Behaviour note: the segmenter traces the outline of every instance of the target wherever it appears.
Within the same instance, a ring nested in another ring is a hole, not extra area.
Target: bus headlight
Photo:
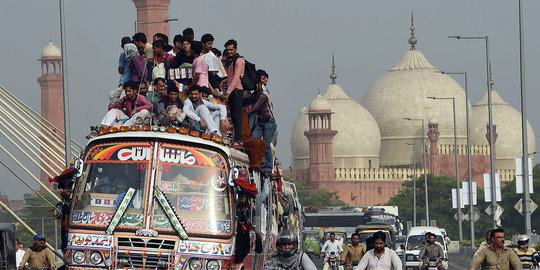
[[[220,269],[220,265],[218,261],[214,260],[209,260],[211,261],[208,261],[206,265],[206,269],[211,270],[216,270]]]
[[[95,251],[91,253],[90,258],[90,262],[95,265],[101,264],[103,260],[103,258],[101,252],[97,251]]]
[[[193,260],[190,260],[189,266],[191,270],[197,270],[202,269],[202,265],[201,261],[200,261],[196,259],[191,259]]]
[[[75,251],[72,256],[73,261],[78,264],[82,264],[83,263],[85,259],[84,252],[79,250],[80,251]]]

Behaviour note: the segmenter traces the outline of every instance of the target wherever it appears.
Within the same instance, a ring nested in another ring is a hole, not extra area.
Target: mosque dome
[[[337,168],[359,168],[372,166],[377,168],[380,145],[380,136],[379,129],[375,120],[368,110],[348,96],[338,84],[333,83],[328,86],[326,91],[322,96],[318,95],[310,104],[309,110],[323,110],[330,109],[332,113],[331,123],[332,129],[339,131],[333,139],[332,146],[334,165]],[[309,167],[309,143],[304,133],[308,128],[308,120],[307,116],[308,108],[304,107],[297,119],[294,125],[291,136],[291,147],[293,155],[295,169],[305,169]]]
[[[329,102],[324,99],[319,93],[316,98],[312,101],[309,107],[309,110],[313,111],[322,110],[330,110],[330,106]]]
[[[496,91],[492,89],[492,109],[493,123],[496,127],[497,138],[495,143],[496,163],[497,169],[515,169],[515,158],[522,157],[522,140],[521,113],[504,101]],[[471,116],[471,130],[470,132],[472,145],[489,145],[486,137],[488,121],[488,97],[487,90],[481,100],[473,106]],[[534,130],[528,121],[527,123],[528,137],[528,152],[532,154],[535,150],[535,139]]]
[[[456,120],[458,143],[466,143],[466,105],[470,106],[462,88],[453,78],[440,72],[436,67],[432,66],[422,53],[412,47],[404,56],[398,64],[387,73],[373,83],[363,98],[362,103],[376,119],[381,132],[381,141],[380,164],[386,166],[412,165],[412,147],[406,144],[415,141],[421,146],[422,128],[421,121],[408,121],[403,118],[424,119],[425,130],[426,134],[428,122],[434,122],[439,124],[439,144],[453,144],[454,134],[452,101],[447,98],[455,97],[456,110]],[[445,98],[435,100],[427,98],[430,97]],[[421,156],[421,147],[417,147],[418,150]],[[427,135],[424,134],[428,145]]]
[[[59,48],[50,41],[48,45],[42,50],[42,57],[61,57],[61,52]]]

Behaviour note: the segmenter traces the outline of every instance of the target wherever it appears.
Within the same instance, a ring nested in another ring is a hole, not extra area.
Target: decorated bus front
[[[85,152],[82,173],[75,187],[69,227],[67,257],[71,269],[107,268],[190,269],[228,269],[233,251],[234,218],[231,191],[227,182],[229,167],[227,156],[223,148],[213,145],[156,138],[149,140],[112,138],[91,141]]]

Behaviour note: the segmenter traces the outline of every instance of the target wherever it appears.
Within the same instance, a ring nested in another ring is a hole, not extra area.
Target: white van
[[[436,227],[421,226],[419,227],[412,227],[409,231],[405,245],[405,253],[404,260],[405,270],[416,270],[420,268],[420,261],[418,258],[419,253],[424,245],[425,235],[428,231],[436,235],[436,242],[442,246],[445,258],[448,258],[447,250],[448,250],[447,246],[444,241],[442,233],[440,229]],[[443,263],[444,268],[448,270],[448,262],[445,260]]]

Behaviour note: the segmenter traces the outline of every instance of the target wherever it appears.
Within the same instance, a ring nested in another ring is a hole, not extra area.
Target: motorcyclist
[[[439,259],[439,262],[443,257],[444,259],[444,253],[442,249],[439,245],[436,244],[436,238],[435,234],[429,233],[429,235],[427,239],[426,240],[426,244],[422,249],[419,254],[419,259],[422,261],[428,260]],[[441,263],[437,265],[438,270],[443,270],[444,268]],[[423,263],[422,265],[422,269],[427,269]]]
[[[326,241],[321,249],[322,254],[325,258],[324,259],[324,265],[323,270],[325,270],[329,269],[329,266],[328,261],[332,252],[336,252],[335,253],[336,256],[340,256],[343,250],[342,245],[340,241],[336,241],[334,232],[330,232],[330,239]]]
[[[540,256],[534,248],[529,248],[529,237],[526,235],[520,235],[517,242],[518,246],[519,247],[514,249],[514,250],[518,256],[522,264],[523,269],[530,269],[532,268],[534,264],[536,264],[540,262]]]
[[[284,230],[278,234],[276,242],[277,254],[273,255],[265,262],[263,270],[315,270],[317,269],[315,265],[311,260],[308,255],[303,252],[298,250],[298,239],[297,235],[293,232],[289,230]]]
[[[356,266],[362,258],[363,256],[366,252],[366,247],[362,244],[360,242],[360,237],[358,233],[353,233],[351,237],[351,240],[352,244],[349,244],[345,249],[342,255],[341,256],[341,264],[345,264],[345,270],[351,270],[352,266]]]

